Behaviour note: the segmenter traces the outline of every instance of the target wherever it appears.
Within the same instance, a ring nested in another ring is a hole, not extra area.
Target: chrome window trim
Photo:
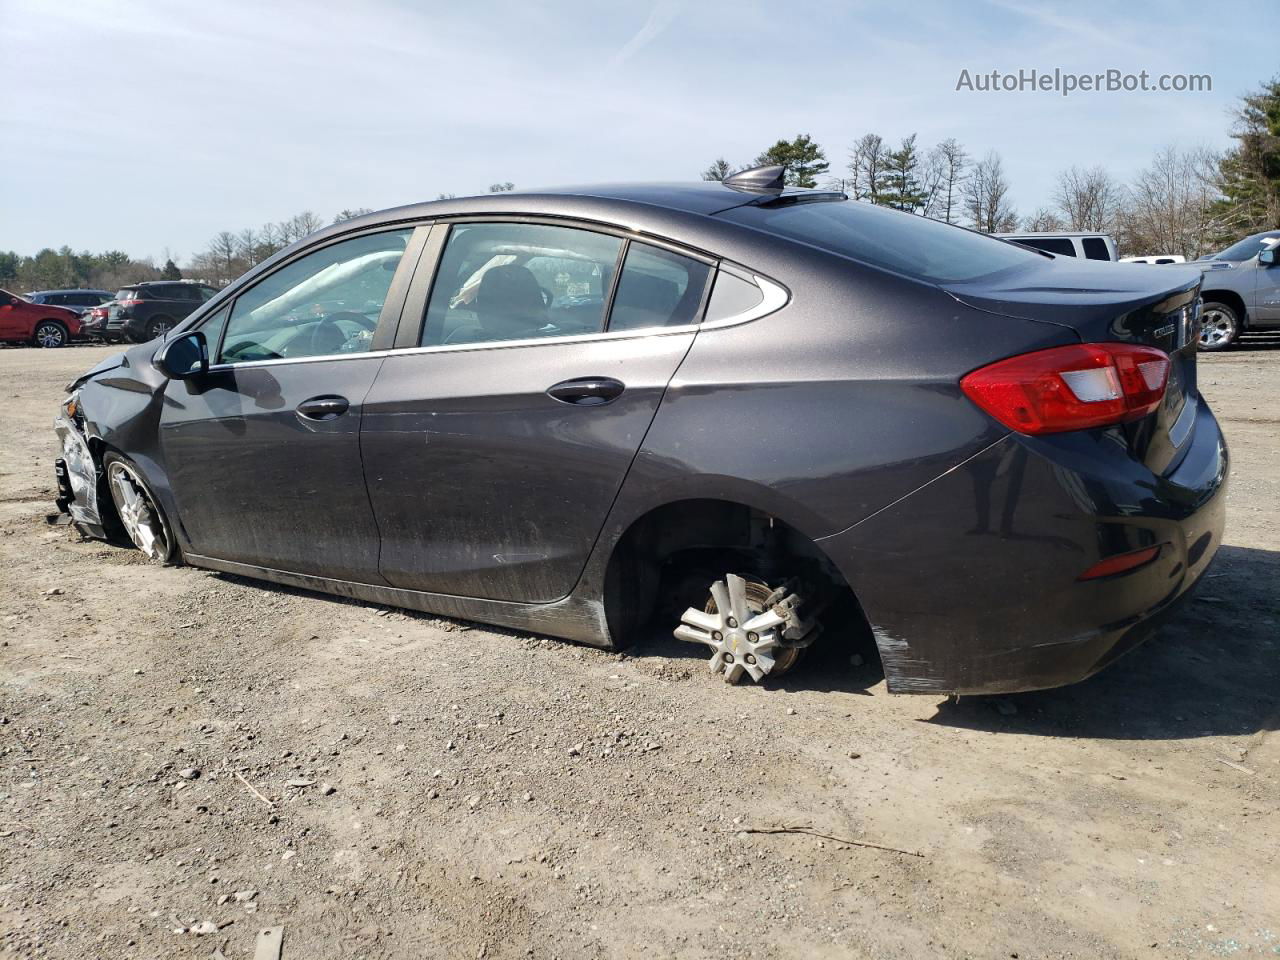
[[[607,331],[551,337],[541,337],[471,343],[392,348],[383,350],[293,358],[288,357],[210,365],[209,372],[223,372],[265,366],[336,361],[397,356],[515,348],[533,346],[621,340],[692,333],[708,330],[719,330],[755,321],[779,310],[790,301],[790,292],[781,284],[741,267],[723,261],[718,268],[758,286],[763,294],[762,302],[749,310],[720,320],[674,326],[659,326],[611,332]]]

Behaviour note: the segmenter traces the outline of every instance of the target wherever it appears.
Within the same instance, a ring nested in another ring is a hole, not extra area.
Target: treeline
[[[747,165],[779,163],[787,167],[786,182],[799,187],[830,186],[858,199],[990,233],[1019,231],[1100,231],[1114,235],[1123,254],[1179,253],[1192,259],[1254,232],[1280,227],[1280,76],[1240,100],[1231,133],[1236,145],[1221,154],[1205,149],[1181,150],[1172,146],[1162,148],[1131,182],[1122,182],[1101,166],[1060,170],[1049,203],[1023,216],[1012,206],[1009,181],[1000,155],[994,149],[977,158],[953,138],[924,149],[914,133],[894,143],[869,132],[852,143],[845,168],[834,173],[823,149],[807,135],[777,142]],[[721,156],[701,173],[705,180],[723,180],[736,168]]]
[[[806,187],[829,186],[860,200],[988,232],[1037,231],[1100,231],[1114,234],[1123,254],[1178,253],[1193,259],[1251,233],[1280,227],[1280,80],[1278,76],[1242,98],[1236,108],[1230,135],[1235,144],[1223,153],[1202,149],[1162,148],[1133,180],[1123,183],[1102,166],[1060,170],[1048,202],[1025,214],[1013,209],[1009,179],[1000,155],[992,149],[978,156],[952,138],[926,148],[913,133],[894,142],[868,132],[852,142],[844,166],[834,171],[822,147],[805,134],[775,143],[744,166],[772,163],[785,165],[789,184]],[[218,234],[180,269],[169,255],[162,266],[117,250],[95,253],[45,249],[30,257],[0,250],[0,285],[16,292],[65,287],[115,288],[135,281],[187,277],[225,285],[277,251],[326,225],[315,213],[305,211],[283,221]],[[721,156],[701,173],[705,180],[722,180],[739,168]],[[367,208],[342,209],[333,219],[335,223],[370,212]],[[513,183],[492,183],[488,192],[510,191]]]
[[[121,251],[107,251],[102,253],[78,252],[64,246],[57,250],[48,247],[29,257],[10,251],[0,251],[0,286],[19,293],[48,289],[83,288],[104,289],[113,292],[122,285],[145,280],[179,278],[182,274],[170,259],[162,268],[149,259],[138,260]]]

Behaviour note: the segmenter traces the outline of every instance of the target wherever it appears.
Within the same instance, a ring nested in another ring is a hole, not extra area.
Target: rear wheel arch
[[[1221,303],[1230,307],[1235,313],[1241,324],[1242,329],[1248,329],[1248,311],[1245,303],[1241,295],[1233,290],[1216,290],[1202,291],[1201,298],[1204,303]]]
[[[793,577],[826,594],[844,629],[859,635],[848,637],[851,648],[870,638],[870,630],[855,593],[820,545],[786,520],[743,502],[710,498],[692,498],[669,502],[653,507],[633,520],[613,545],[604,573],[603,598],[610,634],[616,646],[628,647],[650,626],[673,630],[684,607],[702,604],[711,580],[732,573],[755,576],[773,584]]]

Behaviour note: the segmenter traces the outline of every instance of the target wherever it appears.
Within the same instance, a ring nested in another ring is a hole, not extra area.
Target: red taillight
[[[119,306],[126,307],[138,306],[144,302],[140,299],[130,299],[128,300],[124,300],[118,301]]]
[[[1081,580],[1086,580],[1106,577],[1136,569],[1154,560],[1160,551],[1161,545],[1151,547],[1109,557],[1090,567],[1076,579]]]
[[[1163,397],[1170,369],[1169,355],[1155,348],[1119,343],[1093,343],[1056,347],[1008,358],[971,372],[959,382],[967,397],[1011,430],[1034,435],[1091,428],[1140,419],[1157,409]]]

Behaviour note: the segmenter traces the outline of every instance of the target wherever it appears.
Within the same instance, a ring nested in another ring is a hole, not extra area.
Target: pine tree
[[[920,156],[916,146],[916,134],[903,139],[900,149],[887,153],[887,188],[880,197],[880,202],[896,209],[914,213],[924,206],[927,198],[919,180]]]
[[[786,167],[785,181],[788,185],[808,188],[817,186],[817,178],[827,173],[829,164],[821,147],[807,135],[801,134],[791,141],[780,140],[758,157],[756,163],[760,165],[780,164]]]
[[[182,272],[171,258],[166,260],[161,272],[161,279],[168,281],[182,280]]]

